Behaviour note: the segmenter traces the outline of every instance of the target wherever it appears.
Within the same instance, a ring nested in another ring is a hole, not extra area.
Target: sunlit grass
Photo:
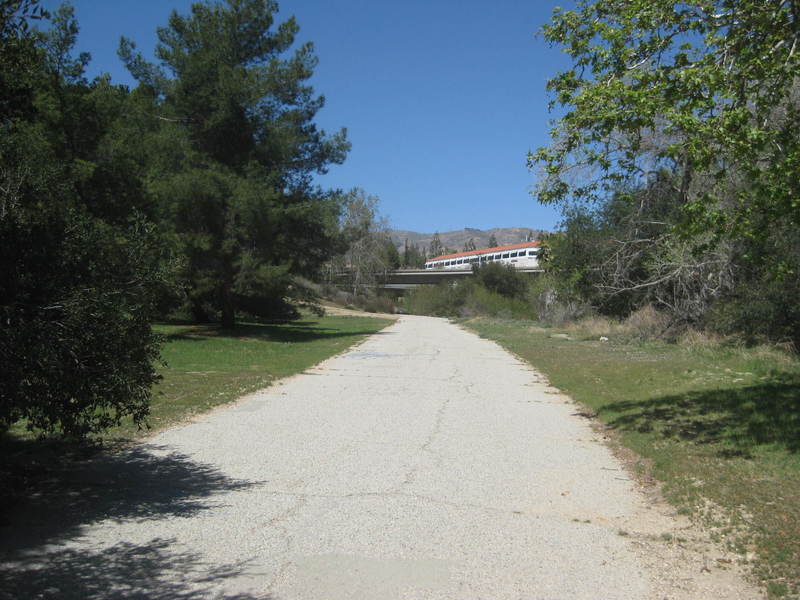
[[[159,429],[269,385],[275,380],[298,373],[319,362],[342,351],[388,325],[392,321],[367,317],[329,316],[321,318],[309,317],[304,320],[280,324],[243,324],[228,332],[216,326],[159,325],[155,328],[168,338],[162,352],[165,364],[160,370],[163,379],[154,389],[149,425],[154,429]],[[137,430],[133,424],[128,423],[109,432],[109,436],[132,435]]]

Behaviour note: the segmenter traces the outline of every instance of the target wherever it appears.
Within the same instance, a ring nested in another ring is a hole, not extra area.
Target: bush
[[[434,286],[428,285],[418,287],[406,296],[406,307],[411,314],[450,317],[459,315],[466,299],[466,281],[459,284],[441,283]]]
[[[501,267],[502,272],[493,268],[483,267],[477,272],[485,272],[492,288],[488,288],[478,276],[473,279],[451,283],[442,283],[435,286],[420,286],[406,296],[406,308],[413,314],[449,317],[468,317],[482,315],[505,318],[536,319],[536,312],[534,306],[524,298],[528,283],[523,274],[513,273],[509,275],[506,268]],[[506,292],[513,291],[515,295],[511,296],[497,292],[498,285]],[[492,267],[501,265],[488,265]],[[524,287],[519,286],[520,281]]]
[[[778,279],[766,273],[758,277],[740,283],[735,293],[717,303],[712,309],[708,319],[708,326],[712,331],[726,335],[740,335],[749,345],[767,341],[790,343],[796,346],[800,345],[800,279],[795,275]]]
[[[375,313],[384,313],[393,314],[397,311],[393,301],[385,296],[375,295],[371,295],[364,298],[362,307],[366,312]]]
[[[481,266],[473,265],[474,281],[487,290],[508,298],[523,298],[528,288],[529,282],[527,276],[519,272],[511,265],[505,265],[498,263],[489,263]]]
[[[646,305],[631,313],[623,322],[623,329],[625,337],[630,341],[644,341],[662,338],[668,332],[670,325],[670,320],[669,316],[657,310],[651,305]]]
[[[29,429],[79,438],[119,423],[124,416],[131,416],[138,425],[148,415],[151,385],[158,379],[155,364],[159,357],[160,339],[149,326],[169,274],[162,269],[157,238],[151,229],[137,225],[126,231],[115,229],[74,211],[43,217],[10,213],[0,220],[0,240],[4,249],[0,262],[0,318],[3,324],[0,334],[0,430],[24,419]]]
[[[579,320],[594,314],[590,305],[582,299],[581,295],[576,292],[572,281],[557,278],[551,275],[537,276],[530,286],[528,292],[529,301],[534,308],[538,320],[545,324],[552,326],[561,326],[567,323]]]
[[[519,298],[505,296],[475,284],[467,293],[464,304],[459,311],[460,316],[468,316],[484,315],[503,318],[510,318],[531,320],[536,318],[536,311],[532,304]]]

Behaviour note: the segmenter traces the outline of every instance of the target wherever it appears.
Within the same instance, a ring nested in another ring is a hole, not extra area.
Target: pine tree
[[[435,232],[433,236],[432,240],[429,246],[429,256],[433,257],[438,256],[443,254],[445,250],[440,238],[439,233]]]
[[[135,50],[134,42],[122,39],[119,54],[144,91],[152,90],[155,113],[165,135],[183,151],[153,166],[153,189],[159,199],[166,219],[172,223],[186,256],[190,303],[196,319],[209,318],[219,311],[224,326],[233,326],[237,309],[263,315],[287,310],[283,299],[290,291],[293,274],[313,276],[331,253],[338,207],[334,196],[311,186],[313,173],[324,173],[330,163],[342,163],[349,148],[344,130],[330,137],[312,121],[325,102],[307,83],[317,63],[311,43],[305,43],[287,57],[299,28],[293,18],[273,28],[277,4],[270,0],[230,0],[196,3],[187,17],[173,11],[167,27],[159,29],[156,53],[163,67],[148,64]]]

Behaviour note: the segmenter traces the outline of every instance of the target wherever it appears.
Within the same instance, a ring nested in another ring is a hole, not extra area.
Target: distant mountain
[[[505,245],[523,242],[530,238],[538,240],[543,231],[529,228],[513,227],[509,228],[497,228],[484,230],[469,228],[446,232],[439,232],[439,237],[444,247],[461,252],[469,239],[474,241],[476,249],[487,248],[491,234],[495,236],[499,245]],[[433,238],[434,233],[422,233],[405,230],[392,230],[388,232],[397,249],[402,252],[406,239],[410,245],[416,245],[422,250],[427,250]]]

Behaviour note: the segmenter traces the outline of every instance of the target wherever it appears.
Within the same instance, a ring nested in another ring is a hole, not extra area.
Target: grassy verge
[[[800,361],[766,348],[745,349],[706,345],[691,347],[660,343],[625,343],[614,340],[604,341],[586,331],[542,328],[527,322],[479,318],[464,323],[484,337],[495,340],[542,371],[552,384],[594,411],[600,419],[618,432],[621,443],[643,457],[646,470],[664,483],[665,496],[681,510],[712,526],[713,536],[752,563],[753,572],[763,582],[772,598],[800,598]]]
[[[281,324],[244,324],[229,332],[215,326],[157,325],[156,329],[167,337],[162,353],[166,363],[160,369],[163,380],[154,388],[149,423],[152,431],[164,428],[268,385],[277,379],[297,373],[341,351],[394,322],[389,320],[369,317],[329,316]],[[0,505],[16,502],[27,488],[43,477],[53,475],[63,463],[89,456],[98,450],[101,445],[126,443],[148,433],[127,421],[92,440],[87,444],[72,444],[57,440],[38,440],[19,425],[0,437]]]
[[[342,351],[393,322],[388,320],[367,317],[327,316],[280,324],[244,324],[229,332],[215,326],[175,325],[159,325],[155,328],[167,338],[162,354],[166,364],[161,370],[162,381],[155,387],[149,422],[152,429],[160,429],[264,387],[278,379],[298,373],[319,362]],[[137,429],[129,422],[105,434],[114,437],[135,435]]]

